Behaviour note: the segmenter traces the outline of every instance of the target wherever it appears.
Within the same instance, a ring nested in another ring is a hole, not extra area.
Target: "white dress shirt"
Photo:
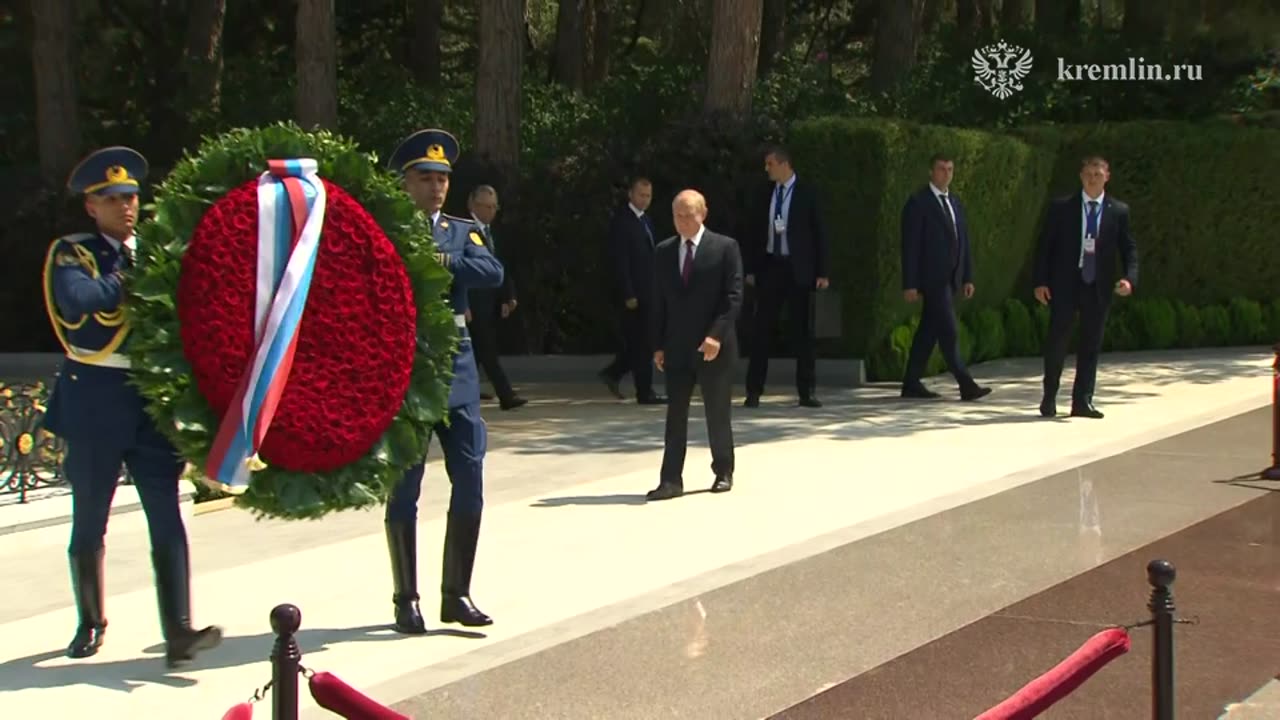
[[[1103,202],[1105,195],[1105,191],[1095,198],[1089,197],[1087,193],[1082,190],[1082,216],[1080,251],[1078,261],[1078,268],[1082,270],[1084,265],[1085,247],[1084,238],[1086,237],[1088,224],[1089,207],[1088,202],[1097,202],[1097,215],[1098,231],[1100,235],[1102,218]]]
[[[777,207],[778,197],[778,184],[776,184],[771,196],[768,221],[769,225],[768,246],[767,250],[769,254],[778,254],[784,257],[789,256],[789,245],[786,232],[784,232],[781,239],[780,248],[775,247],[775,234],[774,219],[780,215],[783,219],[785,224],[789,223],[789,214],[791,199],[797,177],[794,172],[788,180],[779,184],[782,188],[782,206],[779,214]]]

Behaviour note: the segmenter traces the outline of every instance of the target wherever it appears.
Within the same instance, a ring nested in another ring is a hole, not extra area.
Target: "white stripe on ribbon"
[[[248,443],[237,454],[234,476],[228,485],[235,487],[249,485],[250,469],[246,461],[258,450],[252,444],[256,416],[254,398],[260,385],[272,382],[276,368],[266,368],[270,349],[276,337],[281,334],[292,335],[298,331],[298,323],[285,324],[286,311],[299,291],[315,260],[326,210],[326,190],[317,173],[318,165],[313,158],[290,161],[299,169],[290,174],[300,178],[315,194],[297,245],[289,252],[292,222],[288,197],[279,178],[266,171],[260,176],[258,188],[258,235],[257,290],[255,300],[255,354],[251,373],[242,402],[242,439]],[[290,214],[289,218],[279,218],[278,213]],[[286,228],[286,237],[281,237],[281,228]],[[278,273],[281,265],[285,265],[283,274]]]

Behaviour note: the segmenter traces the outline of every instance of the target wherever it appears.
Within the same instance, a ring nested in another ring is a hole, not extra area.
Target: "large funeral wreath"
[[[184,158],[156,189],[155,212],[139,229],[138,266],[129,284],[128,310],[133,328],[127,351],[133,362],[133,377],[159,427],[198,470],[206,466],[218,429],[254,353],[258,179],[272,159],[314,158],[327,195],[324,222],[291,370],[247,489],[237,496],[237,503],[261,515],[294,519],[317,518],[333,511],[369,507],[383,502],[406,468],[421,460],[431,425],[445,414],[457,331],[444,295],[452,278],[436,258],[428,221],[401,189],[395,176],[380,170],[374,157],[360,152],[352,141],[326,132],[307,132],[290,123],[249,130],[240,129],[206,140],[195,155]]]

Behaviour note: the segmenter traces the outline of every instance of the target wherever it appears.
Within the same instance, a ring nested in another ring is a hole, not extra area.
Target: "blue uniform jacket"
[[[461,337],[459,348],[453,359],[453,376],[449,399],[449,408],[480,403],[480,386],[477,366],[469,335],[465,326],[464,316],[468,308],[468,292],[473,289],[495,288],[501,286],[504,276],[504,269],[500,261],[486,248],[478,231],[471,222],[441,213],[434,226],[433,235],[438,251],[448,256],[447,267],[453,276],[449,299]]]
[[[106,238],[95,234],[67,235],[52,242],[44,269],[45,304],[56,334],[67,356],[58,374],[43,420],[44,428],[71,443],[90,442],[128,449],[135,443],[140,428],[146,420],[143,398],[128,381],[129,360],[123,353],[130,329],[122,307],[123,291],[119,272],[128,267],[124,248],[117,249]]]

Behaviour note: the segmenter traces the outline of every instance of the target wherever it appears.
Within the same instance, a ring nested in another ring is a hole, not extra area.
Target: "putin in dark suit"
[[[1084,158],[1080,174],[1083,192],[1055,200],[1048,209],[1034,265],[1035,299],[1050,308],[1050,325],[1044,348],[1044,393],[1039,412],[1046,418],[1057,414],[1056,398],[1075,315],[1079,312],[1080,328],[1070,416],[1100,419],[1104,416],[1093,405],[1098,360],[1112,294],[1129,297],[1138,279],[1138,258],[1136,242],[1131,232],[1129,206],[1105,194],[1105,186],[1109,179],[1109,163],[1099,155]]]
[[[695,383],[701,387],[714,475],[711,492],[727,492],[733,487],[734,445],[731,423],[732,378],[737,349],[735,325],[742,301],[743,287],[742,259],[735,239],[706,230],[703,224],[707,211],[705,198],[695,190],[683,190],[673,201],[674,222],[678,235],[661,242],[655,252],[655,282],[653,328],[655,366],[665,374],[669,400],[666,418],[664,455],[658,487],[647,494],[649,500],[671,499],[683,495],[683,468],[686,455],[689,406]]]
[[[921,380],[933,348],[937,346],[959,386],[961,400],[972,401],[989,394],[991,389],[978,386],[965,366],[959,352],[955,299],[960,291],[967,300],[974,295],[972,251],[963,205],[952,194],[949,187],[954,174],[954,161],[945,155],[937,154],[930,160],[930,182],[909,198],[902,212],[902,275],[905,300],[910,303],[923,299],[922,315],[911,346],[901,392],[903,398],[930,399],[940,396],[925,387]]]

